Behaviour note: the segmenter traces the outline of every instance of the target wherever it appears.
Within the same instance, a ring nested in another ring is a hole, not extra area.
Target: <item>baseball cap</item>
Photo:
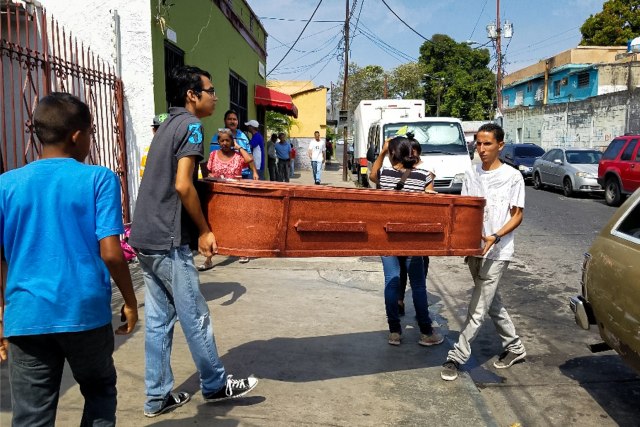
[[[156,127],[160,126],[168,117],[169,115],[166,113],[161,113],[163,114],[156,115],[153,119],[153,126]]]
[[[245,123],[246,126],[250,126],[255,128],[259,128],[259,122],[256,120],[251,120]]]

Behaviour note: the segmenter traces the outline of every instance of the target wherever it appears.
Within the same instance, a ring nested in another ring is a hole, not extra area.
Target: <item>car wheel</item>
[[[563,194],[567,197],[571,197],[573,193],[573,188],[571,180],[569,177],[565,177],[563,181]]]
[[[619,181],[615,178],[608,178],[605,184],[605,200],[608,206],[618,206],[621,204],[622,198],[620,186]]]
[[[539,173],[536,172],[534,175],[533,180],[533,187],[538,190],[543,189],[544,186],[541,180]]]

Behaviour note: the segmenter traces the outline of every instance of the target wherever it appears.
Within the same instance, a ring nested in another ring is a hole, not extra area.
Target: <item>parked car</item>
[[[618,206],[623,202],[626,195],[633,193],[636,189],[640,188],[640,143],[640,135],[625,135],[616,138],[611,142],[605,151],[599,163],[598,174],[598,183],[604,188],[606,203],[611,206]]]
[[[591,325],[597,325],[601,336],[607,346],[597,346],[614,349],[630,365],[640,372],[640,337],[638,333],[640,325],[640,269],[637,264],[640,259],[640,189],[618,210],[596,238],[584,259],[582,271],[581,294],[570,299],[570,306],[575,315],[575,322],[584,329],[589,329]]]
[[[532,180],[533,165],[534,161],[545,153],[544,149],[532,143],[519,143],[511,144],[505,144],[499,155],[501,161],[519,170],[526,182]]]
[[[598,150],[583,148],[559,148],[550,150],[541,157],[535,160],[533,166],[533,187],[540,190],[546,185],[563,189],[564,196],[570,197],[574,192],[590,193],[603,192],[602,187],[597,183],[598,163],[603,154]]]

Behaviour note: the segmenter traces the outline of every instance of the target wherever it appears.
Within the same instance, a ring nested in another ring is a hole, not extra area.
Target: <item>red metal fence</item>
[[[123,89],[123,83],[116,75],[114,70],[69,32],[59,25],[55,19],[47,18],[45,9],[1,0],[0,1],[0,173],[20,167],[38,158],[40,154],[40,146],[33,132],[33,112],[39,99],[49,93],[56,91],[69,92],[83,100],[90,108],[93,120],[93,144],[87,162],[107,167],[119,175],[122,191],[123,219],[128,223],[130,218],[127,176]]]

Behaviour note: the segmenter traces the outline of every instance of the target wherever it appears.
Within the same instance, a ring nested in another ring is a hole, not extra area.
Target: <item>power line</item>
[[[432,41],[424,36],[418,32],[407,23],[389,6],[385,0],[381,0],[382,2],[392,13],[397,18],[408,28],[413,32],[419,36],[426,41],[433,43]]]
[[[342,25],[335,25],[318,32],[310,34],[306,36],[301,38],[300,40],[304,40],[314,36],[320,34],[327,32],[339,27],[342,27]],[[289,47],[289,45],[279,40],[272,35],[268,35],[272,38],[281,44],[272,48],[269,49],[273,50],[278,49],[282,47]],[[295,49],[295,51],[300,52],[306,52],[306,51]]]
[[[487,4],[488,0],[485,0],[477,20],[476,21],[472,31],[471,34],[468,39],[471,40],[476,29],[480,19],[481,19],[482,15]]]
[[[325,23],[344,23],[344,21],[342,20],[310,20],[286,18],[276,17],[259,17],[260,20],[275,20],[293,22],[304,22]]]
[[[304,32],[312,20],[320,6],[323,0],[319,0],[319,1],[311,16],[294,42],[290,48],[275,66],[268,72],[266,77],[268,77],[284,60],[302,36]]]
[[[521,49],[519,49],[512,53],[513,54],[525,51],[528,51],[529,48],[539,45],[547,41],[564,34],[579,28],[580,27],[574,27],[555,34],[537,42],[531,44]]]
[[[359,29],[360,33],[362,34],[377,46],[384,51],[395,58],[399,60],[406,60],[414,62],[418,60],[411,56],[388,44],[381,39],[370,29],[363,24],[361,25],[364,29]]]

